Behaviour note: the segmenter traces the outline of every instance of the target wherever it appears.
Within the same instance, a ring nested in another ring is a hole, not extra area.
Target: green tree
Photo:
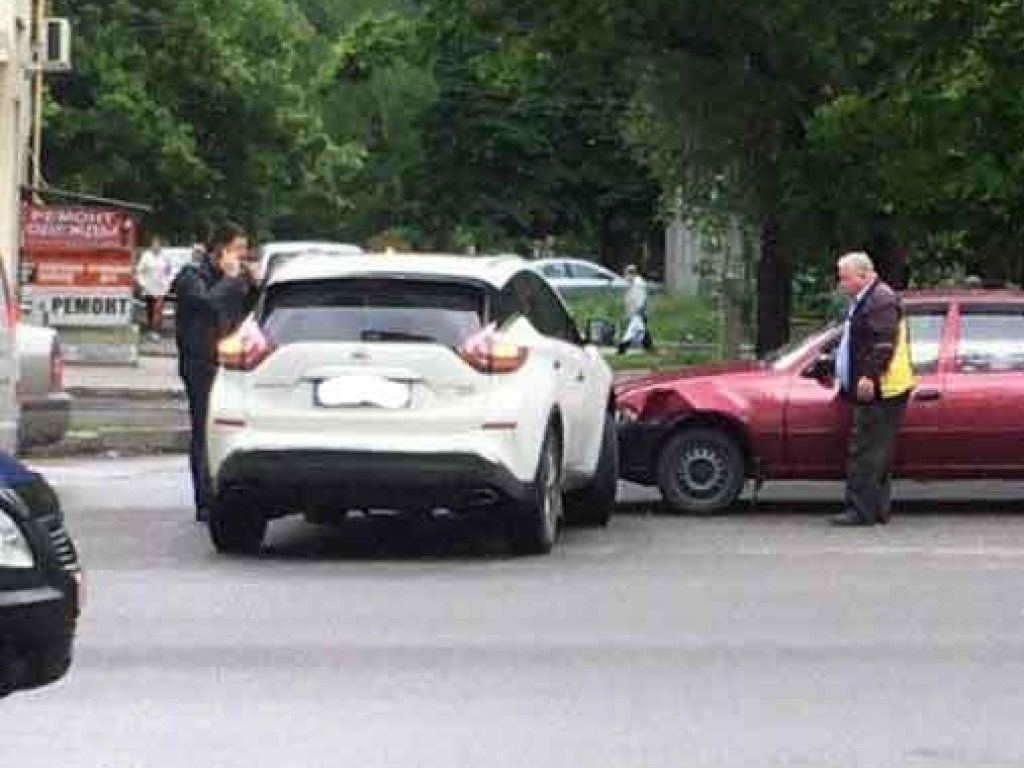
[[[308,215],[318,224],[338,218],[346,211],[345,181],[358,169],[363,156],[358,144],[334,142],[324,128],[317,102],[308,96],[316,73],[308,53],[311,30],[301,12],[288,0],[160,0],[108,0],[104,2],[62,2],[56,10],[73,18],[76,35],[76,69],[74,74],[54,80],[46,130],[46,177],[56,184],[151,204],[155,210],[152,227],[182,238],[206,222],[236,217],[261,234],[283,227],[297,228]]]
[[[502,8],[465,0],[430,0],[424,3],[425,44],[439,88],[439,98],[423,124],[431,167],[420,178],[423,198],[438,201],[431,212],[441,229],[462,218],[521,242],[555,236],[565,247],[600,253],[603,261],[615,265],[633,258],[649,236],[656,217],[658,186],[629,150],[619,121],[624,95],[617,87],[619,80],[593,71],[582,77],[580,68],[567,65],[559,50],[539,46],[508,23]]]
[[[1024,18],[1019,3],[997,0],[982,2],[893,0],[855,69],[859,75],[814,113],[808,125],[808,150],[801,163],[794,165],[787,193],[794,211],[840,239],[875,240],[877,254],[896,272],[909,255],[911,268],[929,275],[936,264],[950,268],[954,263],[995,281],[1024,279],[1024,139],[1019,128],[1024,118],[1024,61],[1019,54],[1024,44]]]
[[[363,211],[378,227],[399,222],[411,223],[420,234],[422,245],[440,248],[466,247],[528,249],[531,242],[555,235],[562,248],[601,252],[612,264],[634,255],[653,224],[658,188],[627,149],[607,91],[562,76],[556,58],[538,54],[503,34],[500,23],[464,0],[426,0],[418,13],[370,14],[356,21],[336,43],[332,63],[337,80],[330,98],[333,125],[339,126],[338,113],[357,118],[352,111],[364,108],[379,119],[361,137],[371,148],[364,175],[377,201],[364,200]]]

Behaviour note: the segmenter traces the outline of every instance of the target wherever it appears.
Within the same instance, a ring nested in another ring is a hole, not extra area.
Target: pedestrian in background
[[[173,266],[169,257],[164,251],[160,237],[153,237],[149,248],[144,251],[139,260],[136,270],[136,281],[146,305],[146,331],[152,340],[159,340],[162,328],[164,302],[171,285],[173,273]]]
[[[851,431],[849,439],[845,511],[831,522],[841,526],[864,526],[889,523],[891,508],[891,472],[896,439],[914,383],[905,321],[899,296],[878,277],[870,257],[861,251],[843,255],[838,262],[838,279],[842,290],[850,300],[836,361],[841,397],[852,405]]]
[[[648,292],[646,282],[640,274],[638,268],[631,264],[624,270],[624,275],[627,285],[624,295],[624,330],[618,349],[618,354],[622,355],[631,347],[640,345],[648,352],[653,352],[653,343],[648,324]]]
[[[183,268],[174,282],[174,289],[177,296],[176,335],[179,358],[179,372],[185,386],[190,415],[191,429],[190,461],[197,520],[206,521],[209,504],[210,481],[205,457],[206,429],[209,398],[218,366],[217,347],[219,341],[237,329],[254,306],[258,281],[258,266],[250,259],[247,234],[239,225],[227,224],[214,233],[208,253]]]

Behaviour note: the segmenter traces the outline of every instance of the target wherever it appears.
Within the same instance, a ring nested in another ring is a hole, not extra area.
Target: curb
[[[66,392],[75,398],[110,399],[121,399],[139,401],[146,401],[175,399],[186,400],[185,392],[181,389],[174,388],[156,389],[137,389],[125,387],[67,387]]]
[[[141,428],[123,428],[108,430],[69,432],[63,441],[51,446],[28,449],[22,454],[29,458],[67,458],[102,455],[135,456],[188,453],[190,440],[190,430],[186,428],[159,429]]]

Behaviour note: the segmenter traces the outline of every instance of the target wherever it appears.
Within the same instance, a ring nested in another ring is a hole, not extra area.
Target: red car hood
[[[676,370],[659,372],[624,381],[615,387],[618,396],[623,396],[635,391],[642,390],[655,386],[688,379],[705,378],[746,373],[763,372],[765,368],[764,364],[758,361],[734,361],[703,365],[692,366]]]

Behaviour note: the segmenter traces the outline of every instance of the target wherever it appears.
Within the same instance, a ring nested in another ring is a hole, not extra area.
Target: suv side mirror
[[[615,346],[616,341],[615,336],[615,324],[608,320],[603,318],[593,318],[588,320],[584,329],[583,338],[585,344],[596,346]]]
[[[836,378],[836,361],[835,354],[831,352],[821,353],[807,368],[804,375],[809,378],[816,379],[820,381],[828,381]]]

